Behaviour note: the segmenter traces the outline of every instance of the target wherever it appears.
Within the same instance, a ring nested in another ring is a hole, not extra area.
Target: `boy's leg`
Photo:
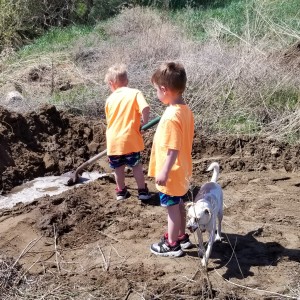
[[[140,163],[133,167],[132,168],[134,177],[137,183],[138,189],[145,189],[145,181],[143,172],[143,168],[141,163]]]
[[[126,186],[125,185],[125,164],[126,162],[123,155],[118,155],[120,156],[108,156],[110,167],[114,169],[116,184],[117,185],[116,192],[116,196],[117,200],[124,200],[131,196],[130,195],[129,191],[128,193]]]
[[[115,168],[115,178],[117,186],[117,187],[119,190],[123,190],[125,187],[125,165],[122,165],[122,166]]]
[[[180,220],[179,233],[177,239],[180,243],[182,249],[188,249],[192,247],[193,245],[191,242],[187,233],[185,233],[186,221],[186,212],[183,201],[181,200],[179,204],[178,204],[180,212]],[[163,240],[167,240],[170,242],[171,242],[169,236],[169,224],[171,224],[171,221],[169,221],[169,214],[168,217],[168,233],[163,235]]]
[[[139,200],[147,200],[151,199],[151,195],[148,190],[147,185],[145,182],[143,171],[143,167],[140,161],[141,157],[140,152],[136,152],[130,154],[126,156],[126,164],[132,168],[134,177],[136,181],[138,188],[138,196]]]
[[[185,235],[186,219],[186,212],[184,204],[182,200],[181,201],[179,205],[181,221],[179,232],[179,235],[177,236],[181,236]]]
[[[183,227],[181,226],[182,220],[181,213],[180,204],[175,205],[169,206],[167,207],[168,213],[168,240],[170,244],[174,244],[173,243],[178,241],[178,237],[181,229]]]
[[[147,200],[151,199],[151,193],[150,195],[148,188],[146,183],[145,185],[145,181],[143,172],[143,168],[141,163],[140,163],[133,167],[132,168],[135,179],[137,183],[138,189],[138,196],[139,200]]]
[[[157,255],[166,256],[173,256],[177,257],[183,255],[183,251],[182,251],[180,243],[178,239],[178,235],[180,230],[181,224],[181,213],[179,205],[181,201],[180,197],[166,195],[168,194],[159,193],[161,205],[167,208],[168,214],[168,236],[163,238],[160,242],[152,244],[150,248],[151,252]]]

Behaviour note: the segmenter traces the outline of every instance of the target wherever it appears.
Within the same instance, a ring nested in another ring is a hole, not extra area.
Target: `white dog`
[[[211,182],[205,183],[201,188],[196,196],[194,203],[187,203],[188,209],[187,215],[189,219],[187,224],[187,228],[192,232],[197,231],[199,243],[199,250],[201,257],[203,254],[202,265],[205,267],[207,267],[208,260],[210,256],[212,250],[213,242],[221,240],[221,224],[223,216],[223,194],[221,186],[217,182],[219,174],[219,165],[217,162],[213,162],[206,171],[213,171]],[[206,252],[203,244],[203,240],[202,233],[208,230],[209,236],[208,244]],[[216,220],[218,217],[218,223],[217,234],[216,231]]]

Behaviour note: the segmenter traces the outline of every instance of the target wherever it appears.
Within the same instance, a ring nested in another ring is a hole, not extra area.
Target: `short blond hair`
[[[114,65],[108,69],[107,73],[106,73],[104,81],[108,84],[110,81],[114,83],[124,84],[125,83],[128,81],[127,70],[127,69],[125,64],[116,64]]]
[[[164,86],[174,91],[179,93],[183,93],[186,87],[187,78],[185,69],[182,64],[174,62],[166,62],[161,65],[153,74],[151,80],[152,84],[155,84],[159,86]]]

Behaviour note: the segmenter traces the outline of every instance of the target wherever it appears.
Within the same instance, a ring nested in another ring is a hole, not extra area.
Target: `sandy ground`
[[[289,297],[296,299],[300,297],[300,197],[300,174],[298,170],[299,147],[261,139],[228,137],[210,140],[196,136],[193,155],[194,161],[194,186],[198,187],[210,178],[211,174],[203,172],[212,160],[218,161],[222,168],[219,181],[223,188],[225,205],[223,228],[223,241],[214,245],[207,272],[201,266],[196,245],[180,258],[163,258],[152,255],[149,250],[150,244],[158,241],[166,229],[166,211],[159,205],[153,181],[147,179],[154,198],[146,204],[137,200],[135,183],[130,173],[126,178],[132,197],[123,202],[117,202],[114,195],[115,183],[109,178],[98,180],[53,197],[45,197],[28,204],[18,204],[12,209],[0,210],[0,299],[188,299],[282,299]],[[53,163],[48,173],[67,170],[67,162],[72,158],[72,147],[77,147],[78,164],[86,158],[80,154],[80,144],[95,143],[101,148],[102,137],[94,138],[93,131],[81,141],[88,124],[80,125],[72,119],[75,126],[68,125],[68,131],[64,127],[56,141],[60,145],[55,152],[45,151],[43,145],[56,144],[49,138],[54,135],[41,130],[33,139],[41,142],[36,149],[27,145],[33,140],[20,139],[13,129],[14,136],[0,135],[2,152],[8,159],[1,158],[2,175],[2,189],[6,190],[24,178],[37,176],[45,170],[46,155],[52,152]],[[30,173],[26,173],[28,157],[32,158]],[[17,172],[18,166],[16,162],[22,162],[23,173]],[[20,156],[18,150],[23,145],[26,156]],[[196,235],[192,234],[190,239],[197,245]],[[150,134],[146,139],[147,150],[151,139]],[[68,134],[77,138],[72,144]],[[2,134],[6,129],[6,124],[2,123]],[[25,116],[26,121],[36,118]],[[147,159],[149,149],[143,154]],[[2,163],[12,161],[9,166]],[[9,123],[14,130],[15,123]],[[57,156],[62,161],[56,162]],[[193,198],[190,192],[189,201]]]
[[[225,213],[223,227],[223,242],[214,245],[207,273],[200,265],[196,246],[186,252],[184,257],[174,259],[157,257],[150,253],[149,245],[159,239],[166,229],[166,211],[158,205],[155,194],[150,204],[142,204],[137,199],[133,178],[127,178],[133,197],[123,202],[117,202],[114,198],[114,184],[103,179],[53,197],[42,199],[26,206],[20,205],[11,211],[2,211],[0,227],[0,246],[2,255],[16,259],[25,250],[19,262],[24,273],[34,274],[33,278],[49,283],[42,290],[36,289],[35,293],[41,296],[49,292],[45,299],[72,299],[68,294],[77,299],[162,299],[198,299],[209,297],[223,299],[271,299],[274,294],[252,290],[257,289],[296,297],[295,293],[300,280],[300,222],[299,197],[300,175],[283,171],[267,171],[246,173],[236,172],[222,173],[220,181],[224,188],[225,200]],[[29,277],[24,278],[20,286],[24,289],[28,285]],[[197,243],[196,235],[191,235],[192,242]],[[149,183],[151,191],[155,191],[154,185]],[[232,284],[242,285],[251,289],[238,287]]]

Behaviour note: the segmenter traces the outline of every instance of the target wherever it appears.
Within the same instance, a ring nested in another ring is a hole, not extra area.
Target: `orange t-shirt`
[[[167,156],[168,149],[178,150],[178,155],[176,160],[170,171],[166,186],[156,185],[157,189],[163,193],[172,196],[183,196],[188,191],[190,180],[192,173],[192,145],[194,134],[194,119],[193,114],[188,105],[169,105],[165,111],[160,121],[155,134],[150,159],[148,173],[149,177],[156,177],[162,169]]]
[[[144,108],[149,107],[143,95],[139,90],[126,87],[121,87],[114,91],[108,98],[105,105],[105,109],[107,124],[106,134],[107,146],[107,155],[122,155],[142,151],[144,148],[144,144],[142,136],[140,132],[141,120],[141,114]]]

